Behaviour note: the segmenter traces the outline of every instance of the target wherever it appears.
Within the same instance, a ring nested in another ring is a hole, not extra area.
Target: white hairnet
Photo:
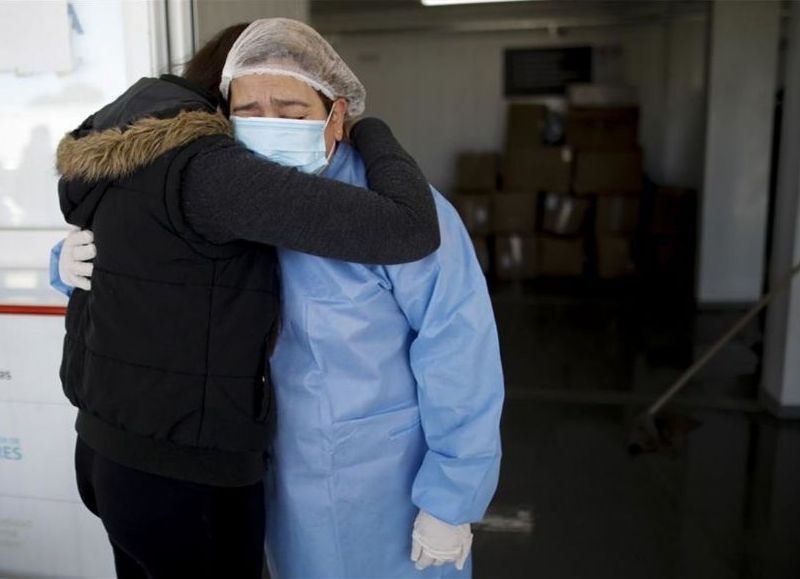
[[[353,117],[362,114],[365,108],[366,90],[356,76],[327,41],[308,25],[285,17],[255,20],[243,31],[229,52],[223,69],[220,90],[223,96],[228,100],[230,83],[234,79],[245,75],[262,74],[288,75],[303,81],[332,100],[342,97],[348,101],[347,115]]]

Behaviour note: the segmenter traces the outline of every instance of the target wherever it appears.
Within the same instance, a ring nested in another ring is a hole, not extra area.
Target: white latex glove
[[[416,569],[423,570],[431,565],[438,566],[452,562],[458,570],[462,570],[470,553],[473,535],[469,523],[456,526],[444,522],[421,510],[415,521],[412,534],[412,545],[411,560],[416,563]]]
[[[59,260],[59,276],[64,284],[88,291],[91,291],[91,277],[93,273],[93,264],[90,260],[94,259],[97,253],[92,230],[77,230],[69,233],[64,242]]]

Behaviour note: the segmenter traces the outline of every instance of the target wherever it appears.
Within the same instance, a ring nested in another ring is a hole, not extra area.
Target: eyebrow
[[[252,101],[245,104],[237,106],[232,109],[232,112],[236,112],[246,110],[251,110],[257,108],[260,104],[256,101]]]
[[[275,106],[278,107],[301,106],[308,108],[311,107],[309,103],[305,101],[297,99],[281,99],[274,97],[270,99],[274,107]]]

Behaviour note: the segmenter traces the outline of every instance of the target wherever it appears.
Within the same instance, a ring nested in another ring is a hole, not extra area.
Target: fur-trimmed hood
[[[59,174],[68,181],[79,180],[89,183],[125,177],[150,163],[169,150],[186,145],[197,138],[214,135],[232,135],[232,125],[218,110],[216,98],[202,88],[174,75],[163,75],[158,78],[141,78],[116,99],[89,117],[76,129],[64,137],[58,147],[56,165]]]
[[[145,167],[166,152],[178,147],[184,146],[201,137],[217,135],[233,135],[230,121],[219,111],[212,113],[204,111],[184,111],[171,118],[144,117],[125,128],[115,127],[89,133],[85,136],[77,137],[73,134],[67,134],[61,141],[57,149],[56,162],[58,173],[67,180],[78,179],[89,182],[126,177],[138,169]]]
[[[59,200],[62,212],[67,222],[80,227],[88,227],[104,191],[109,183],[127,178],[155,161],[169,151],[186,146],[199,138],[220,135],[232,135],[232,125],[219,111],[216,99],[201,88],[173,75],[164,75],[159,78],[143,78],[130,87],[119,97],[89,117],[76,129],[63,138],[57,149],[56,166],[61,178],[59,182]]]

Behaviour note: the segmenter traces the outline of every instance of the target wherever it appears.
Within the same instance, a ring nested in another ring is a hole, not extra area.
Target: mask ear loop
[[[327,118],[325,124],[323,128],[323,135],[326,130],[334,112],[335,106],[338,101],[334,101],[331,107],[331,109]],[[335,140],[330,152],[327,154],[325,159],[327,164],[329,164],[332,157],[336,149],[337,143]]]
[[[329,123],[332,118],[333,113],[335,109],[336,102],[338,102],[339,101],[334,101],[331,106],[331,109],[325,123],[325,128],[326,130]]]

